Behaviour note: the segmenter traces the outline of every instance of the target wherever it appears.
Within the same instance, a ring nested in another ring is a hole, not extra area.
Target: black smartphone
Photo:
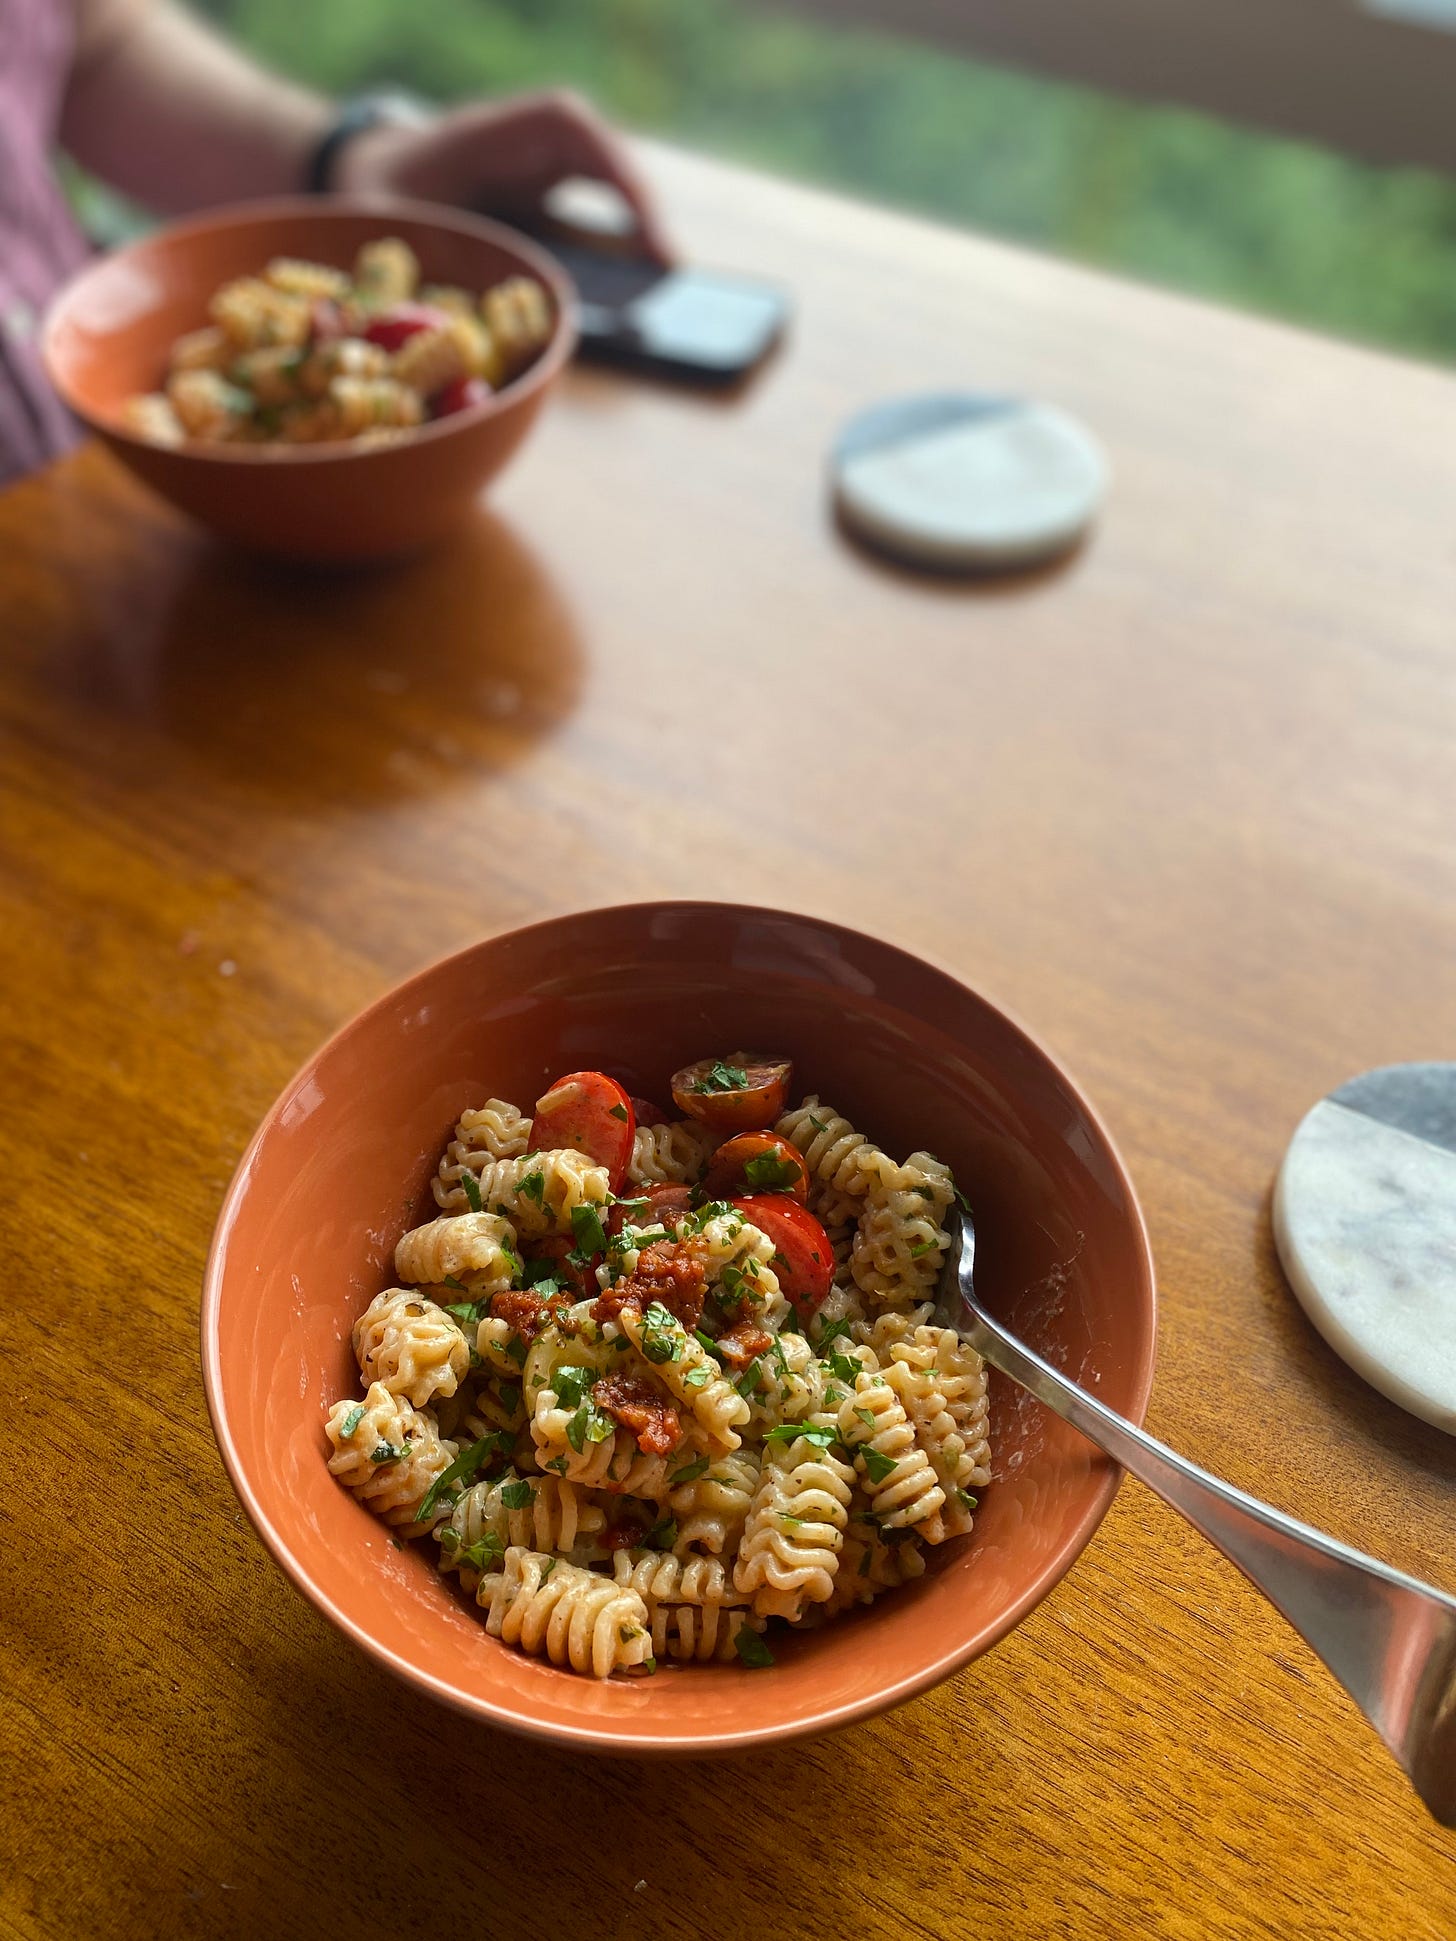
[[[790,311],[786,293],[776,284],[743,276],[679,267],[668,268],[609,246],[597,246],[545,223],[531,231],[574,281],[580,302],[581,355],[698,383],[729,384],[742,378],[765,358],[781,338]]]

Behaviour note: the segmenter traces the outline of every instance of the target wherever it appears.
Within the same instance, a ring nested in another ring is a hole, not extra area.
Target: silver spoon
[[[1434,1817],[1444,1826],[1456,1826],[1456,1599],[1401,1573],[1274,1509],[1202,1470],[1124,1419],[1045,1362],[989,1316],[973,1297],[974,1225],[964,1214],[943,1272],[935,1316],[938,1325],[958,1328],[984,1358],[1044,1403],[1176,1509],[1244,1573],[1305,1639],[1365,1714]]]

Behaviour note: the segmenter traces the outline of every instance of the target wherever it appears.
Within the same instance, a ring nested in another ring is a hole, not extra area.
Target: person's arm
[[[81,164],[118,189],[158,212],[180,213],[232,200],[300,190],[309,160],[334,117],[329,101],[265,71],[169,0],[77,0],[79,42],[62,113],[61,143]]]
[[[325,99],[265,71],[169,0],[78,0],[79,40],[61,124],[62,143],[77,160],[108,183],[159,212],[179,213],[237,199],[298,191],[337,109]],[[338,155],[333,188],[374,191],[504,210],[534,208],[555,184],[574,175],[612,184],[634,212],[643,246],[666,260],[668,253],[651,198],[621,140],[576,95],[552,92],[497,102],[474,102],[412,127],[378,127],[354,136]]]

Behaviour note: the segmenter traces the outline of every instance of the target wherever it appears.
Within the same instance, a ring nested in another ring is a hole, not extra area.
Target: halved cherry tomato
[[[613,1192],[620,1190],[632,1152],[635,1122],[630,1101],[622,1087],[599,1071],[572,1073],[556,1081],[536,1104],[531,1137],[533,1151],[570,1148],[583,1153],[598,1164],[607,1167]]]
[[[671,1123],[670,1117],[664,1110],[653,1103],[642,1098],[633,1096],[630,1101],[637,1125],[659,1126]]]
[[[643,1188],[639,1193],[618,1201],[610,1210],[607,1221],[608,1234],[618,1234],[627,1222],[638,1228],[647,1228],[690,1211],[692,1204],[692,1190],[686,1185],[664,1183]]]
[[[792,1067],[789,1061],[762,1054],[739,1051],[722,1058],[704,1059],[677,1072],[670,1083],[674,1099],[684,1113],[714,1128],[732,1132],[769,1126],[785,1109]]]
[[[362,332],[366,340],[391,353],[395,352],[412,336],[426,330],[448,328],[452,320],[449,313],[430,305],[407,302],[402,302],[372,318]]]
[[[492,394],[491,387],[481,378],[469,376],[461,376],[440,390],[431,400],[431,414],[436,418],[452,415],[486,402]]]
[[[739,1133],[719,1147],[712,1157],[705,1180],[705,1192],[710,1199],[730,1198],[736,1193],[782,1192],[801,1202],[808,1200],[808,1168],[803,1156],[792,1143],[767,1130]]]
[[[784,1193],[735,1196],[731,1204],[774,1243],[776,1251],[771,1264],[782,1289],[803,1322],[809,1321],[829,1292],[834,1266],[832,1247],[823,1225],[804,1207]]]

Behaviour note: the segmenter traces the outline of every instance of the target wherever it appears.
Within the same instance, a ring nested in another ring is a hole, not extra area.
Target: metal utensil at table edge
[[[963,1214],[943,1272],[936,1312],[937,1323],[958,1328],[985,1359],[1035,1396],[1177,1510],[1245,1574],[1303,1637],[1359,1706],[1437,1821],[1456,1827],[1456,1599],[1357,1551],[1214,1477],[1121,1417],[1032,1352],[981,1308],[973,1294],[975,1232],[971,1218]]]

